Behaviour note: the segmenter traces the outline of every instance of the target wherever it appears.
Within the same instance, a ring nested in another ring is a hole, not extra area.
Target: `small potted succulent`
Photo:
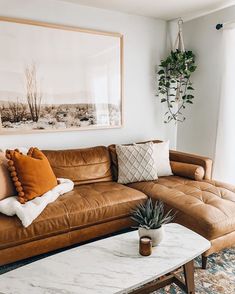
[[[172,210],[171,210],[164,214],[164,206],[163,201],[157,200],[154,205],[152,201],[149,197],[145,204],[138,205],[136,209],[132,213],[131,218],[138,224],[137,229],[138,227],[139,236],[141,237],[145,236],[151,238],[153,247],[159,245],[164,237],[164,230],[163,225],[168,223],[172,221],[175,215],[171,215]]]

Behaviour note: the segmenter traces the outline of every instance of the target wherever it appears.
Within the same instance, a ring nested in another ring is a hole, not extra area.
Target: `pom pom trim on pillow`
[[[24,193],[22,185],[18,178],[18,177],[15,166],[14,167],[14,162],[12,157],[11,150],[6,150],[6,157],[8,160],[8,169],[10,173],[12,180],[18,194],[18,201],[23,204],[26,203],[26,200],[24,199],[25,193]],[[23,154],[17,149],[15,149],[14,152],[19,152],[17,153]]]

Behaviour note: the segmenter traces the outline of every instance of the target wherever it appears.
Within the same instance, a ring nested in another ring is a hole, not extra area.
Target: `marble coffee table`
[[[190,230],[178,224],[171,223],[165,226],[166,235],[164,241],[158,246],[153,248],[152,255],[147,257],[140,256],[138,252],[139,237],[137,231],[129,232],[97,241],[68,250],[37,261],[4,274],[0,275],[0,293],[9,294],[84,294],[141,293],[147,294],[154,290],[166,285],[170,282],[174,282],[180,286],[188,293],[194,293],[194,274],[193,259],[201,254],[210,248],[210,242],[204,238]],[[181,267],[183,266],[185,276],[186,284],[174,274],[165,275]]]

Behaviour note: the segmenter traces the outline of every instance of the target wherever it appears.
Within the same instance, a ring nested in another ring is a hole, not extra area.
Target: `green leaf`
[[[167,88],[170,87],[170,82],[166,82],[166,86]]]
[[[187,99],[193,99],[195,97],[193,95],[189,94],[187,95]]]
[[[188,85],[187,90],[193,90],[195,89],[191,86],[189,86]]]
[[[159,72],[158,70],[158,74],[160,75],[165,74],[165,72],[162,68]]]
[[[195,71],[197,67],[195,66],[191,66],[190,68],[189,66],[189,71],[192,72],[194,72]]]

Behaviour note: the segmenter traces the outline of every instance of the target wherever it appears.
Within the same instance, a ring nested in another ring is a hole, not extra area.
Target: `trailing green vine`
[[[177,122],[183,122],[185,118],[182,113],[183,109],[185,109],[187,104],[193,104],[193,99],[194,97],[193,92],[194,88],[190,79],[192,73],[196,70],[197,66],[195,64],[195,56],[192,51],[181,51],[177,50],[175,51],[171,51],[170,55],[166,59],[161,61],[160,68],[158,72],[159,77],[158,80],[158,92],[162,103],[166,103],[168,109],[165,114],[165,118],[164,122],[168,123],[173,120]]]

